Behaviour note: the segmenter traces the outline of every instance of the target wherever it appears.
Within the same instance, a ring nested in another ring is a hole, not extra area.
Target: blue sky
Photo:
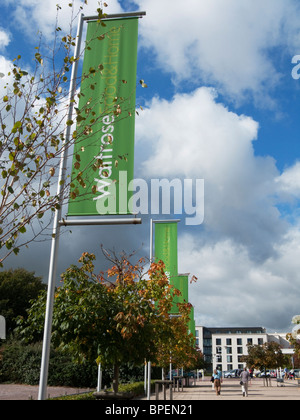
[[[196,324],[210,326],[262,326],[274,331],[288,331],[291,327],[291,318],[300,311],[300,214],[299,210],[300,190],[300,81],[292,78],[292,58],[300,53],[300,6],[298,0],[186,0],[143,0],[127,1],[107,0],[107,13],[137,10],[147,11],[147,16],[140,21],[138,76],[146,81],[148,88],[137,90],[138,101],[144,109],[136,120],[136,177],[149,179],[154,178],[205,179],[205,220],[201,226],[190,227],[179,223],[179,271],[195,274],[199,280],[190,286],[191,302],[195,305]],[[58,0],[43,2],[39,0],[3,0],[0,21],[0,72],[4,73],[12,59],[20,53],[29,69],[39,29],[48,44],[52,42]],[[102,228],[99,233],[92,230],[74,230],[71,236],[67,231],[62,239],[63,254],[59,263],[60,273],[86,250],[95,252],[100,242],[109,247],[122,247],[127,250],[138,249],[140,255],[149,253],[149,214],[139,228]],[[31,246],[16,258],[10,259],[10,267],[23,266],[47,278],[49,254],[49,243]],[[70,1],[61,0],[60,25],[66,31],[70,20]],[[93,15],[103,1],[89,0],[84,9],[85,15]],[[75,0],[76,8],[84,2]]]

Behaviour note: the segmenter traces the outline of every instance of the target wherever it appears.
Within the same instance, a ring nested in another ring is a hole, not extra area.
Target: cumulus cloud
[[[220,103],[215,90],[203,87],[188,94],[177,94],[169,101],[156,97],[151,101],[137,120],[137,149],[148,150],[149,154],[140,165],[140,170],[150,178],[203,178],[205,182],[205,217],[203,226],[191,230],[187,228],[180,230],[179,241],[179,271],[192,273],[198,277],[198,283],[190,285],[190,298],[195,307],[197,324],[209,326],[250,326],[261,325],[273,330],[287,330],[299,303],[295,298],[299,284],[299,270],[300,232],[296,222],[291,226],[280,211],[280,206],[293,196],[299,198],[300,162],[280,173],[273,158],[269,156],[261,157],[254,153],[253,142],[261,141],[258,122],[248,116],[231,112],[224,104]]]
[[[292,316],[298,308],[298,302],[295,298],[300,285],[298,273],[300,268],[300,262],[297,256],[300,250],[300,232],[296,229],[291,229],[285,236],[281,244],[277,246],[277,256],[268,259],[260,264],[253,264],[245,247],[237,244],[230,240],[225,240],[212,244],[204,243],[193,235],[185,234],[179,240],[179,260],[180,270],[189,272],[198,277],[198,282],[190,285],[190,299],[195,308],[198,325],[215,326],[253,326],[258,325],[277,330],[288,330]]]
[[[296,162],[293,166],[289,167],[275,180],[278,185],[279,194],[280,192],[288,196],[290,196],[300,198],[300,162]]]
[[[165,71],[170,73],[178,83],[187,80],[197,82],[201,81],[207,84],[213,84],[236,100],[250,92],[261,100],[267,101],[267,90],[277,85],[282,76],[277,70],[270,50],[274,51],[278,47],[284,47],[287,51],[292,48],[293,54],[299,43],[299,26],[297,22],[297,16],[299,22],[299,4],[294,0],[252,0],[251,3],[238,0],[228,0],[224,1],[216,0],[205,1],[191,0],[183,4],[181,0],[154,0],[150,2],[146,0],[134,0],[141,9],[147,10],[147,18],[142,22],[141,31],[143,38],[143,45],[154,50],[157,56],[157,64]]]
[[[5,31],[1,29],[0,30],[0,50],[4,49],[5,48],[9,45],[10,41],[10,35]]]
[[[143,148],[147,147],[150,153],[142,165],[143,171],[149,177],[185,178],[204,179],[205,185],[205,229],[222,237],[229,237],[247,246],[253,258],[265,260],[274,250],[273,244],[285,231],[285,222],[280,219],[280,215],[275,205],[276,185],[275,179],[279,174],[274,160],[270,157],[261,158],[254,155],[253,142],[258,139],[259,124],[251,118],[231,112],[222,104],[217,102],[216,92],[208,88],[200,88],[190,94],[177,94],[171,102],[156,97],[137,120],[137,138]]]
[[[89,0],[86,5],[83,0],[72,0],[74,1],[65,0],[61,1],[55,0],[42,1],[38,0],[19,0],[17,5],[15,4],[15,0],[3,0],[8,5],[13,3],[14,7],[14,13],[12,18],[22,30],[32,37],[36,37],[38,31],[42,33],[47,39],[53,39],[55,24],[58,15],[58,25],[64,31],[69,33],[71,24],[76,26],[76,22],[72,22],[72,18],[75,19],[82,6],[82,12],[87,16],[95,15],[99,6],[99,0]],[[111,0],[107,2],[108,6],[105,10],[106,13],[118,13],[123,10],[117,0]],[[73,4],[74,15],[72,16],[72,10],[68,4]],[[58,9],[57,4],[60,8],[57,14]]]

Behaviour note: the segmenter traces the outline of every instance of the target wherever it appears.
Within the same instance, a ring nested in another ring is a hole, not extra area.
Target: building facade
[[[267,342],[274,341],[280,344],[283,350],[283,353],[289,354],[293,353],[289,343],[285,338],[285,334],[268,334],[265,329],[261,327],[229,328],[209,328],[202,326],[198,326],[196,329],[196,344],[202,352],[207,363],[211,364],[212,370],[216,368],[222,371],[229,371],[235,369],[242,369],[245,367],[245,363],[241,360],[243,355],[248,355],[247,345],[261,345]]]

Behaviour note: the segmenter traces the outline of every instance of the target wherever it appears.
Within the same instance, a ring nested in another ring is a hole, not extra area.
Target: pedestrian
[[[241,374],[241,379],[240,384],[242,387],[242,391],[243,397],[246,396],[248,396],[248,385],[250,377],[250,375],[246,367],[243,372]]]
[[[214,386],[216,393],[216,395],[220,395],[221,389],[222,374],[220,370],[215,369],[213,373],[214,382]]]

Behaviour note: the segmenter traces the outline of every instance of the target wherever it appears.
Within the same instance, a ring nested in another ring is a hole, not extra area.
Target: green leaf
[[[146,83],[145,83],[143,79],[139,81],[141,82],[140,83],[143,88],[147,88],[148,87]]]
[[[19,121],[17,121],[14,125],[12,131],[12,133],[16,133],[22,126],[22,123]]]

